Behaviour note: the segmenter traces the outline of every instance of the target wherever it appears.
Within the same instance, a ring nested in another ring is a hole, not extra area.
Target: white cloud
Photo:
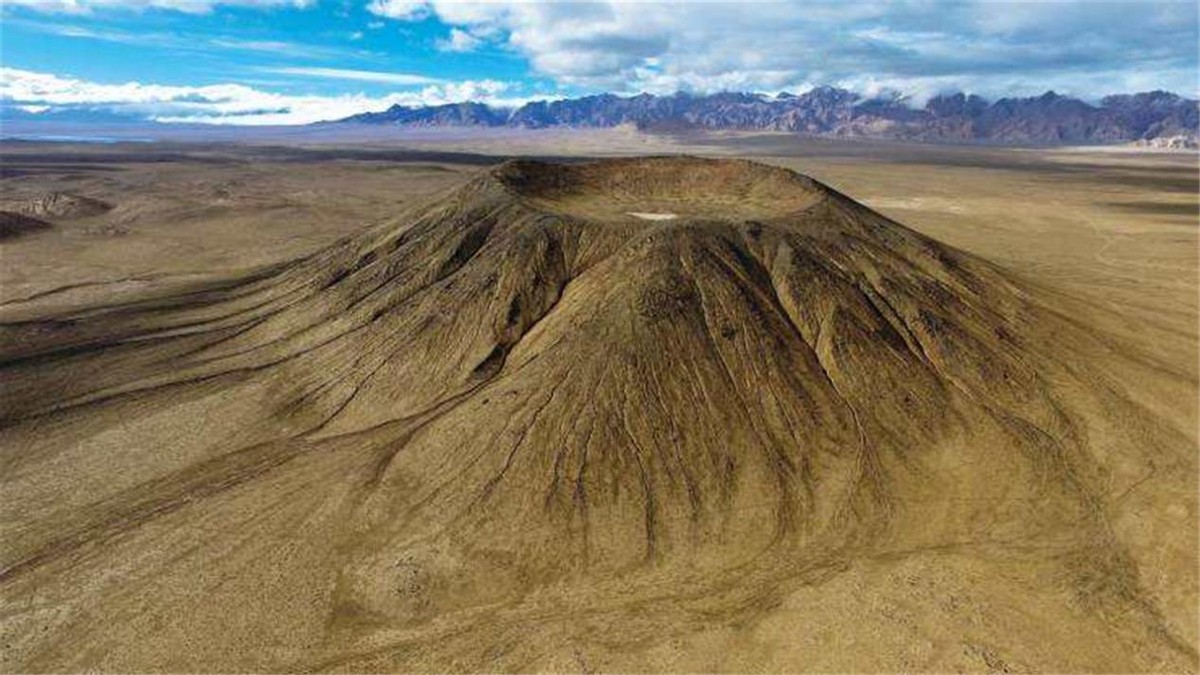
[[[502,107],[512,107],[516,104],[526,102],[518,99],[502,100],[499,96],[510,88],[509,83],[493,80],[469,80],[465,81],[443,83],[437,89],[427,88],[426,93],[432,96],[436,93],[440,103],[472,101],[481,102],[489,102]]]
[[[215,48],[226,50],[263,53],[294,58],[344,58],[355,55],[354,50],[310,43],[273,40],[252,40],[224,37],[209,37],[150,31],[124,31],[106,27],[99,30],[83,26],[64,23],[60,21],[49,22],[9,19],[14,23],[37,32],[74,38],[140,46],[150,46],[184,52],[209,52]]]
[[[482,40],[469,32],[458,28],[452,28],[447,39],[438,41],[437,46],[441,51],[454,52],[467,52],[474,51],[482,44]]]
[[[27,110],[43,111],[84,107],[140,116],[158,121],[248,125],[301,124],[342,118],[362,112],[382,110],[396,104],[407,106],[436,105],[467,100],[475,100],[503,107],[514,107],[523,103],[526,99],[501,97],[510,89],[509,84],[492,80],[446,82],[431,84],[415,91],[396,92],[380,96],[357,94],[330,96],[281,94],[234,83],[200,86],[157,85],[137,82],[105,84],[45,73],[0,67],[0,102]]]
[[[304,8],[314,4],[315,0],[4,0],[3,4],[10,7],[19,6],[50,13],[63,13],[86,14],[95,10],[112,9],[131,10],[164,9],[196,14],[209,13],[215,6],[240,6],[257,8],[287,6]]]
[[[1194,2],[1007,2],[1002,0],[835,3],[599,0],[584,2],[545,0],[431,0],[405,1],[387,16],[408,21],[433,15],[446,25],[474,37],[483,36],[527,57],[534,71],[560,84],[594,90],[663,92],[678,88],[701,92],[725,89],[774,90],[812,83],[833,84],[871,79],[902,85],[913,95],[946,86],[960,87],[984,94],[1039,93],[1049,88],[1085,96],[1127,88],[1152,76],[1153,85],[1193,95],[1197,90],[1198,70],[1195,46],[1200,39],[1200,12]],[[1093,73],[1105,73],[1100,91],[1086,89],[1096,82]]]
[[[257,69],[263,72],[321,78],[389,84],[403,86],[429,84],[438,83],[438,79],[415,74],[318,67],[264,67]]]
[[[393,19],[406,20],[412,20],[421,18],[427,15],[428,7],[427,3],[421,0],[371,0],[367,6],[367,10],[373,14]]]

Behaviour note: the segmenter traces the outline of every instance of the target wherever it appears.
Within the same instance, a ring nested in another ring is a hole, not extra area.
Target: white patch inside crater
[[[629,215],[645,220],[656,221],[660,221],[671,220],[677,218],[677,214],[673,213],[659,212],[660,213],[650,212],[628,212]]]

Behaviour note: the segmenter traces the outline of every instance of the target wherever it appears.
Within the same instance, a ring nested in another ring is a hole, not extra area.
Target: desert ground
[[[948,147],[806,140],[777,134],[645,135],[624,129],[596,132],[251,142],[3,143],[0,194],[0,665],[5,671],[421,671],[1194,672],[1200,669],[1197,436],[1200,318],[1199,179],[1196,154]]]

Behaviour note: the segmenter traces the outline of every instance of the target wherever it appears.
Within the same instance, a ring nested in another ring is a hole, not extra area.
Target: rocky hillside
[[[437,106],[412,108],[396,105],[384,111],[376,113],[363,113],[348,118],[344,121],[374,124],[391,124],[422,127],[453,126],[498,126],[506,123],[508,115],[502,110],[495,110],[483,104],[474,102],[464,102]]]
[[[534,101],[512,111],[494,109],[476,102],[417,108],[397,106],[385,111],[352,116],[342,122],[409,126],[610,127],[629,123],[648,130],[687,128],[785,131],[823,136],[862,137],[926,141],[1013,144],[1102,144],[1132,142],[1148,145],[1195,147],[1200,118],[1197,102],[1163,91],[1105,97],[1096,105],[1050,92],[1031,98],[1005,98],[994,101],[960,93],[935,97],[919,108],[902,98],[865,98],[845,89],[820,87],[800,95],[783,93],[774,97],[745,93],[724,93],[702,96],[679,93],[667,97],[645,94],[629,97],[606,94],[554,101]]]

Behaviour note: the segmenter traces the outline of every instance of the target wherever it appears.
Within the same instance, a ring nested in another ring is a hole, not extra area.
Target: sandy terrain
[[[1195,155],[990,150],[801,142],[775,136],[642,137],[622,129],[564,144],[562,135],[419,140],[401,148],[198,145],[5,146],[0,210],[50,223],[0,240],[1,626],[4,670],[675,671],[1197,671],[1197,179]],[[641,160],[578,164],[501,163],[500,154],[556,155],[689,152],[762,161]]]

